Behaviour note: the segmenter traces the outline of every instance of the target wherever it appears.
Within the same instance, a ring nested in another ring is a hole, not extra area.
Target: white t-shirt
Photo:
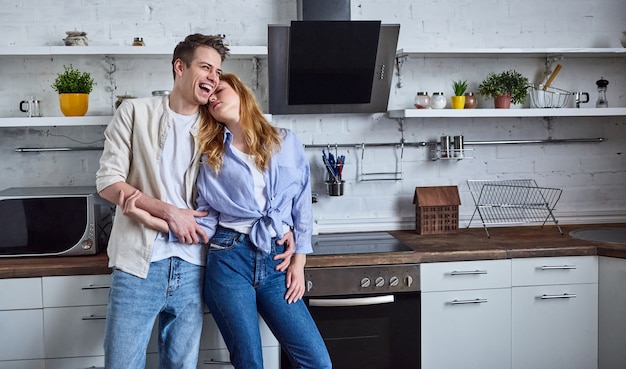
[[[190,133],[191,128],[198,118],[198,114],[187,116],[178,114],[170,110],[174,121],[167,134],[160,163],[160,177],[164,187],[167,202],[181,208],[187,208],[183,193],[185,173],[188,169],[193,156],[194,146],[194,141]],[[200,243],[191,245],[178,242],[169,242],[168,234],[158,233],[154,246],[151,261],[156,261],[171,257],[178,257],[190,263],[197,265],[205,265],[206,248]]]

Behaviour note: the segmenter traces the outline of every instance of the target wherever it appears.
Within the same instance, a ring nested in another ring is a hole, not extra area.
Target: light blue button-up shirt
[[[265,194],[267,201],[265,209],[260,209],[255,198],[253,175],[246,163],[233,152],[231,132],[225,129],[225,151],[223,155],[223,165],[217,175],[207,163],[204,156],[197,183],[198,195],[197,199],[198,210],[209,211],[209,216],[196,219],[210,238],[214,234],[219,221],[233,223],[247,221],[252,223],[249,238],[261,250],[269,254],[271,247],[271,229],[280,239],[283,235],[284,224],[293,228],[296,253],[312,253],[311,239],[312,227],[312,201],[310,183],[310,168],[308,160],[305,155],[303,146],[295,134],[291,130],[281,129],[282,142],[280,150],[271,157],[269,168],[262,173],[266,185]]]

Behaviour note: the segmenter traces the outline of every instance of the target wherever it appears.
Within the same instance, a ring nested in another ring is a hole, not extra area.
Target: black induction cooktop
[[[313,255],[330,255],[353,254],[384,253],[408,251],[413,250],[387,232],[360,232],[358,233],[338,233],[314,235],[312,238]]]

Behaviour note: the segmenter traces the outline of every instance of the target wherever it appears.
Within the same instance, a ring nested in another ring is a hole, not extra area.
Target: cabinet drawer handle
[[[208,365],[232,365],[231,362],[227,361],[220,361],[212,359],[208,360],[204,360],[203,364]]]
[[[476,299],[464,300],[456,300],[456,299],[450,302],[450,304],[454,305],[467,304],[472,304],[485,303],[489,301],[487,299],[483,299],[477,298]]]
[[[560,270],[571,269],[575,269],[577,268],[576,265],[545,265],[540,267],[541,270]]]
[[[471,271],[454,271],[450,272],[450,275],[472,275],[483,274],[487,274],[487,270],[475,270]]]
[[[572,298],[576,298],[576,294],[564,293],[565,294],[556,295],[552,295],[544,294],[539,298],[544,299],[555,299]]]
[[[81,290],[89,290],[102,289],[106,289],[110,288],[110,285],[97,285],[91,284],[93,285],[83,286],[82,285]]]
[[[84,316],[83,315],[82,320],[105,320],[106,318],[106,316],[104,315],[92,315],[94,314],[88,316]]]

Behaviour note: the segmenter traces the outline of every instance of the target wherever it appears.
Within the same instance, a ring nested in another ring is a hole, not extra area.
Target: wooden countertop
[[[563,236],[552,223],[544,226],[506,227],[489,228],[490,239],[482,228],[461,229],[454,235],[418,235],[413,230],[395,231],[389,232],[413,249],[412,251],[389,253],[316,256],[312,255],[307,258],[307,267],[312,268],[316,267],[391,264],[478,260],[536,257],[575,256],[596,255],[622,258],[626,258],[626,245],[596,242],[576,239],[569,236],[569,232],[575,229],[591,227],[626,227],[626,224],[561,225]],[[107,274],[112,271],[107,267],[108,259],[105,251],[93,256],[59,257],[34,257],[0,258],[0,278],[18,278],[65,275]]]

